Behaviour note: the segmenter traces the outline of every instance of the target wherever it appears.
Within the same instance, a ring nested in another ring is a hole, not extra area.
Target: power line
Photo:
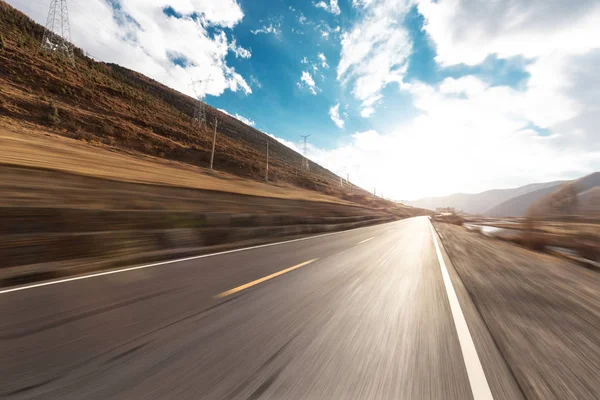
[[[303,139],[303,163],[302,168],[308,170],[309,170],[309,162],[307,156],[307,139],[312,135],[310,134],[308,135],[300,135]]]
[[[212,80],[210,74],[206,79],[194,81],[192,79],[191,86],[197,100],[194,111],[194,115],[192,121],[192,125],[195,130],[199,131],[201,128],[206,126],[206,108],[205,104],[203,100],[206,94],[206,88],[208,83]]]
[[[71,43],[71,29],[68,9],[67,4],[67,0],[50,0],[48,16],[42,46],[43,50],[57,51],[66,56],[74,66],[73,46]],[[196,93],[196,98],[198,101],[195,108],[193,122],[196,128],[204,127],[208,126],[206,111],[206,106],[203,100],[206,94],[206,88],[210,80],[210,74],[207,79],[200,80],[196,82],[192,81],[192,87]],[[93,16],[85,9],[80,7],[77,3],[72,2],[71,6],[75,8],[78,12],[77,14],[87,20],[83,26],[78,26],[78,30],[84,31],[89,38],[96,38],[97,32],[103,32],[109,35],[114,35],[114,32],[108,30]],[[302,169],[310,170],[310,162],[307,157],[308,147],[307,139],[312,135],[300,135],[304,138],[303,149]],[[255,113],[258,109],[252,104],[241,105],[242,112],[256,120]],[[108,44],[98,40],[96,42],[108,49],[113,49]],[[90,24],[96,27],[94,34],[88,30]],[[92,56],[85,51],[86,56],[99,60],[101,58]],[[41,0],[32,0],[33,3],[43,4]],[[263,121],[261,124],[269,128],[269,124]],[[197,91],[196,85],[201,85],[201,89]],[[213,136],[213,145],[214,146],[216,135]],[[211,155],[212,160],[214,157],[214,149]],[[343,178],[339,182],[343,187]],[[272,133],[274,129],[269,129]],[[270,155],[271,154],[267,154],[267,159]]]
[[[41,51],[54,52],[69,60],[74,67],[75,65],[73,47],[71,43],[71,35],[69,17],[68,13],[67,0],[52,0],[50,4],[44,35],[41,45]]]

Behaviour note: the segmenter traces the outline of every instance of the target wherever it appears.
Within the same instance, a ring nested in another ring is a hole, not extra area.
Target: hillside
[[[597,190],[600,189],[600,172],[596,172],[562,185],[552,192],[540,197],[528,208],[527,212],[532,215],[549,216],[567,215],[572,216],[596,216],[600,207],[600,197]]]
[[[594,173],[579,179],[562,183],[558,186],[551,186],[522,195],[511,199],[497,206],[486,212],[486,216],[494,217],[517,216],[524,216],[532,207],[537,209],[536,213],[547,214],[553,211],[549,209],[553,207],[548,204],[553,202],[553,196],[562,191],[572,188],[573,193],[582,193],[600,185],[600,173]],[[592,196],[582,198],[584,203],[591,200]],[[584,213],[586,209],[591,209],[595,205],[591,205],[579,211]],[[571,197],[568,193],[565,197]],[[576,210],[569,210],[574,212]]]
[[[209,164],[213,125],[197,131],[192,130],[192,118],[195,100],[140,74],[117,65],[97,62],[85,56],[81,49],[75,49],[76,67],[52,56],[38,51],[44,28],[4,2],[0,2],[0,28],[6,49],[0,51],[0,128],[18,126],[35,133],[48,132],[88,143],[94,146],[132,154],[146,155],[206,168]],[[348,185],[341,189],[338,176],[311,161],[309,172],[301,168],[302,156],[259,131],[207,105],[207,116],[209,121],[219,120],[214,165],[217,170],[255,181],[264,181],[267,140],[270,152],[269,181],[276,185],[290,185],[361,203],[367,196],[367,192],[355,187],[351,191]],[[372,197],[368,203],[388,207],[392,204]]]
[[[475,194],[467,194],[461,193],[448,196],[440,197],[425,198],[414,201],[404,202],[412,206],[434,210],[439,207],[451,207],[465,212],[471,214],[482,214],[507,200],[539,190],[560,185],[562,181],[537,183],[511,189],[501,189],[491,190]]]
[[[541,198],[556,191],[556,190],[559,185],[552,185],[554,186],[547,187],[531,192],[512,198],[492,208],[485,213],[486,216],[493,217],[520,216],[524,216],[529,208],[537,201]]]
[[[600,186],[598,186],[583,192],[578,195],[579,209],[586,213],[600,214]]]

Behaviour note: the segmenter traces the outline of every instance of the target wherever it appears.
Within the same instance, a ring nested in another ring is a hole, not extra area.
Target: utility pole
[[[346,182],[350,189],[350,194],[354,193],[353,192],[353,186],[350,181],[350,177],[349,179],[350,174],[348,172],[346,175]]]
[[[213,165],[215,148],[217,129],[217,127],[218,121],[216,117],[215,118],[214,133],[213,137],[213,141],[211,154],[210,163],[210,170],[213,170]]]
[[[309,170],[309,162],[306,155],[307,155],[307,138],[311,136],[310,134],[308,135],[301,135],[301,136],[303,139],[303,169]]]
[[[74,68],[75,62],[73,48],[71,41],[71,37],[69,17],[68,13],[67,0],[51,0],[50,6],[41,47],[41,52],[55,52],[69,61]]]
[[[267,142],[266,159],[266,180],[268,183],[269,177],[269,141],[267,138]]]

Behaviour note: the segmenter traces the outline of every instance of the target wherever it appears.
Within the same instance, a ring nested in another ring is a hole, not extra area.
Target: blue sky
[[[267,2],[254,0],[240,3],[245,16],[244,20],[233,29],[238,44],[251,51],[252,57],[248,60],[236,58],[232,53],[226,59],[242,76],[254,77],[261,86],[254,85],[251,97],[239,92],[226,92],[219,96],[209,96],[205,99],[212,105],[247,117],[255,122],[257,128],[295,142],[301,135],[314,133],[310,140],[318,147],[331,147],[345,139],[344,132],[335,126],[326,112],[339,101],[353,108],[353,99],[345,93],[336,80],[336,67],[340,56],[339,32],[335,32],[336,28],[340,30],[349,24],[348,7],[341,6],[342,13],[338,16],[304,1],[289,1],[278,0]],[[314,80],[316,95],[312,94],[308,87],[297,87],[303,71],[308,72]],[[352,129],[363,130],[372,125],[359,118],[346,122]],[[251,33],[265,26],[276,26],[277,33]],[[327,67],[323,66],[318,54],[325,55]],[[322,36],[327,31],[327,37]]]
[[[194,95],[189,81],[211,78],[205,87],[205,101],[251,124],[293,148],[299,149],[300,135],[311,134],[308,157],[340,174],[350,173],[353,181],[370,190],[375,187],[395,200],[517,186],[535,182],[574,178],[600,169],[599,105],[600,79],[596,66],[600,63],[600,3],[593,0],[577,0],[566,7],[563,0],[516,0],[509,2],[481,2],[474,0],[126,0],[69,0],[73,42],[100,60],[117,63],[141,72],[187,94]],[[27,0],[7,1],[43,24],[49,0],[42,0],[34,6]]]

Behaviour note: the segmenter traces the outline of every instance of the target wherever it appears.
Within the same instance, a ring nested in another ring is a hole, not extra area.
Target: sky
[[[369,190],[375,189],[389,199],[404,200],[462,192],[474,193],[489,189],[515,187],[535,182],[577,178],[600,169],[600,3],[596,0],[514,0],[496,1],[460,0],[68,0],[73,42],[98,60],[116,63],[140,72],[186,94],[195,95],[190,81],[202,81],[194,89],[211,105],[251,125],[296,150],[302,149],[300,135],[310,135],[307,157]],[[50,0],[8,0],[7,2],[44,25]]]

